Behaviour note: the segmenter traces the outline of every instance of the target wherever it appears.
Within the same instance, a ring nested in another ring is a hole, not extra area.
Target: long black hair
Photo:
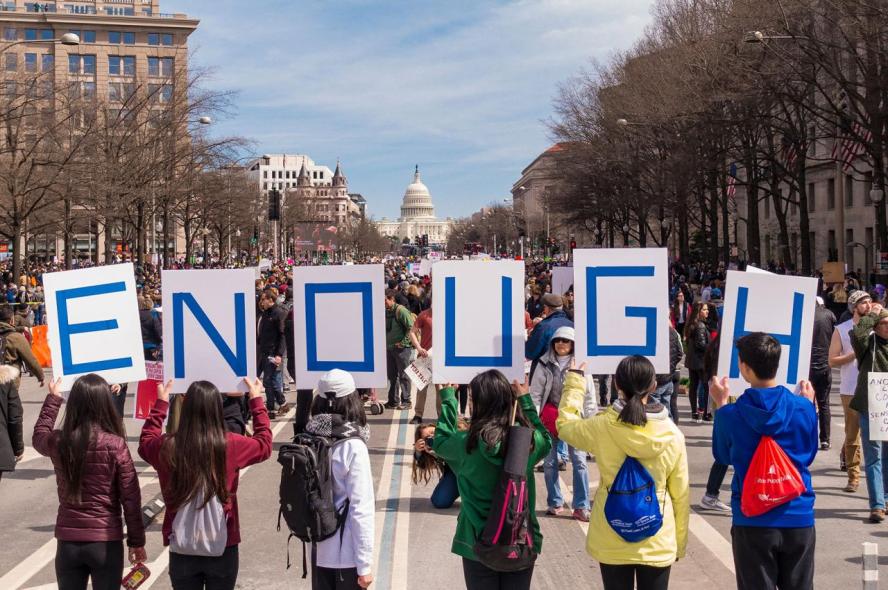
[[[643,356],[634,355],[626,357],[620,361],[614,376],[618,390],[623,393],[625,404],[619,416],[619,420],[625,423],[638,426],[644,426],[647,421],[643,399],[656,388],[656,372],[651,362]]]
[[[115,410],[109,384],[100,376],[91,373],[79,377],[74,383],[68,397],[58,445],[58,449],[61,475],[64,477],[66,501],[76,504],[80,502],[83,483],[82,479],[88,449],[95,444],[95,431],[102,431],[125,439],[126,435],[122,419]]]
[[[227,435],[224,424],[222,396],[216,386],[207,381],[194,381],[186,392],[176,433],[165,441],[165,455],[171,469],[171,487],[168,503],[175,511],[202,493],[201,506],[205,505],[215,496],[223,503],[227,502],[229,495],[227,484]]]
[[[476,375],[470,383],[472,403],[472,417],[466,442],[466,452],[471,453],[479,444],[479,440],[492,450],[498,443],[503,443],[498,451],[501,455],[504,451],[504,446],[507,442],[514,399],[511,384],[500,371],[493,369]],[[525,426],[530,425],[519,409],[516,414],[516,421]]]
[[[318,394],[313,401],[311,408],[312,415],[325,414],[334,414],[342,416],[344,420],[361,426],[367,426],[367,420],[361,396],[356,390],[350,394],[343,397],[329,397],[324,394]]]

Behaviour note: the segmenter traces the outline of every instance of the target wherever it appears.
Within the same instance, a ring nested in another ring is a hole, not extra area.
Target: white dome
[[[406,220],[422,218],[434,218],[434,207],[431,195],[426,185],[422,183],[420,173],[417,166],[415,172],[413,182],[407,188],[404,194],[401,210],[401,218]]]

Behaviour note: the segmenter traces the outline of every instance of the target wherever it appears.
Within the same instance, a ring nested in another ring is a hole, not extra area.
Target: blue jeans
[[[432,493],[431,502],[434,508],[439,509],[447,509],[451,507],[459,496],[456,476],[450,468],[445,466],[438,483]]]
[[[557,439],[556,440],[554,445],[557,449],[558,457],[559,461],[563,462],[567,462],[569,459],[568,450],[568,446],[563,440]]]
[[[266,393],[266,406],[269,412],[275,411],[275,401],[279,405],[285,404],[285,398],[283,394],[283,383],[281,367],[276,365],[268,358],[264,357],[262,363],[262,380]]]
[[[697,399],[697,408],[699,413],[704,415],[709,413],[709,392],[708,381],[702,380],[698,384]]]
[[[573,500],[572,505],[574,510],[590,508],[589,497],[589,485],[586,458],[586,452],[567,446],[573,469]],[[558,445],[555,443],[544,461],[544,477],[547,489],[547,507],[562,507],[564,501],[560,488],[558,464]]]
[[[673,395],[673,384],[671,380],[662,386],[658,386],[655,391],[650,395],[666,408],[670,418],[674,420],[672,413],[670,402]]]
[[[867,412],[861,412],[860,417],[861,442],[863,454],[867,488],[871,510],[886,508],[886,490],[888,490],[888,443],[878,440],[870,441],[869,436],[870,425]]]

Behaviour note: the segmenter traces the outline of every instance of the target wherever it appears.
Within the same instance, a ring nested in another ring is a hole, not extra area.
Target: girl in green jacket
[[[492,501],[492,495],[500,476],[504,459],[514,399],[518,402],[517,422],[534,429],[533,446],[527,465],[528,500],[530,508],[535,506],[535,482],[533,467],[547,455],[551,447],[551,437],[541,421],[525,386],[514,382],[511,386],[503,374],[496,370],[490,370],[476,376],[470,383],[473,413],[469,431],[459,431],[457,416],[457,403],[454,387],[448,386],[441,391],[442,409],[433,440],[433,450],[455,472],[461,502],[452,552],[462,557],[466,590],[529,590],[533,567],[518,572],[502,573],[489,569],[477,560],[473,548],[485,526]],[[531,525],[535,552],[540,554],[542,537],[536,515],[531,511]]]

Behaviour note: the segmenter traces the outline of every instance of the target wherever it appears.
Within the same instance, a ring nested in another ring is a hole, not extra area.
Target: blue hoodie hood
[[[792,394],[785,386],[778,386],[773,388],[761,389],[748,389],[738,399],[736,403],[737,410],[742,420],[754,431],[759,434],[774,437],[789,427],[793,411]]]

